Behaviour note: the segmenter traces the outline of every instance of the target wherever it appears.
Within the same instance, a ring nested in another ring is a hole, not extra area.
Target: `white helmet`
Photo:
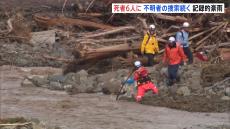
[[[173,37],[169,37],[169,41],[170,43],[175,42],[175,38]]]
[[[135,61],[134,63],[135,67],[140,67],[141,66],[141,62],[139,61]]]
[[[154,24],[153,24],[149,26],[149,29],[155,29],[156,28]]]
[[[184,22],[183,25],[183,27],[187,28],[188,26],[189,28],[189,23],[188,22]]]

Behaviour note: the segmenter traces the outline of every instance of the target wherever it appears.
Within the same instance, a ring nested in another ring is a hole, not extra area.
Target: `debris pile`
[[[206,51],[208,55],[208,62],[202,64],[185,66],[181,68],[181,81],[176,85],[170,88],[166,86],[164,79],[166,75],[161,72],[159,65],[149,68],[154,82],[159,88],[161,93],[157,100],[161,101],[150,101],[154,98],[147,99],[147,103],[176,108],[180,108],[185,107],[184,110],[197,111],[203,107],[187,109],[192,105],[205,105],[205,102],[213,101],[208,105],[217,104],[214,108],[206,108],[200,111],[209,111],[211,110],[219,112],[230,110],[224,104],[223,108],[217,109],[219,100],[221,105],[229,100],[229,65],[223,62],[229,62],[230,32],[229,13],[221,14],[112,14],[111,2],[130,2],[117,0],[113,1],[109,0],[103,0],[99,1],[91,0],[67,0],[63,1],[49,0],[41,0],[37,1],[31,0],[20,1],[16,0],[10,0],[12,2],[0,1],[0,65],[33,66],[50,66],[63,68],[63,75],[39,75],[27,76],[21,86],[34,86],[47,88],[53,90],[66,90],[69,94],[84,93],[91,93],[102,92],[106,94],[117,94],[120,84],[128,74],[128,70],[122,69],[131,66],[133,61],[138,59],[144,62],[145,60],[140,54],[140,44],[144,35],[148,29],[148,24],[155,24],[157,37],[159,43],[160,51],[156,58],[157,60],[161,60],[165,44],[170,36],[174,36],[179,29],[182,23],[186,21],[190,23],[189,34],[189,40],[191,48],[194,54],[201,51]],[[153,2],[149,0],[135,0],[135,2]],[[171,104],[178,99],[179,106]],[[167,0],[166,2],[179,2],[175,0]],[[229,12],[229,7],[226,5],[226,12]],[[16,8],[20,4],[21,9]],[[160,0],[155,2],[165,2]],[[165,102],[166,106],[161,104]]]
[[[110,63],[114,58],[119,57],[119,61],[122,62],[125,67],[130,66],[130,62],[143,57],[139,56],[139,48],[144,34],[147,30],[149,24],[155,24],[160,47],[162,53],[165,44],[169,36],[173,36],[184,21],[188,21],[191,25],[190,31],[190,41],[193,53],[205,49],[209,54],[209,60],[213,62],[218,62],[218,60],[229,60],[228,55],[228,50],[223,52],[221,48],[229,49],[229,32],[228,14],[186,14],[182,15],[168,14],[111,14],[111,1],[104,0],[102,1],[80,0],[76,1],[70,0],[64,2],[58,1],[39,1],[38,3],[28,0],[21,3],[21,9],[9,10],[1,7],[0,22],[1,26],[0,37],[1,46],[0,59],[0,64],[13,64],[21,66],[52,66],[59,67],[65,65],[64,69],[64,73],[75,72],[80,70],[98,66],[93,65],[100,60],[109,60]],[[9,3],[1,2],[4,6],[5,3],[7,7],[15,8],[17,1],[13,0]],[[43,6],[34,8],[34,5],[40,4],[41,2]],[[143,0],[138,0],[135,2],[147,2]],[[177,2],[173,0],[168,0],[168,2]],[[111,67],[110,64],[104,67]],[[16,54],[19,58],[15,59]],[[131,52],[135,54],[128,54]]]
[[[55,126],[57,127],[52,127],[47,125],[42,121],[37,120],[39,119],[31,119],[29,120],[22,117],[18,117],[14,118],[10,118],[0,119],[0,128],[9,129],[47,129],[45,128],[54,129],[60,129],[62,128]]]
[[[123,69],[114,72],[110,72],[103,74],[99,74],[91,76],[84,70],[82,70],[76,73],[69,73],[65,75],[50,75],[46,76],[40,75],[29,75],[25,77],[21,84],[24,87],[29,87],[33,86],[47,88],[53,90],[64,90],[68,93],[70,94],[85,93],[95,93],[102,92],[106,94],[116,94],[118,93],[121,82],[122,81],[124,80],[128,73],[128,70],[121,70]]]
[[[153,105],[158,106],[162,106],[179,109],[190,111],[209,112],[221,112],[230,111],[229,106],[227,102],[230,101],[230,82],[229,76],[223,78],[212,82],[205,85],[202,83],[206,82],[206,78],[202,78],[202,76],[209,75],[209,77],[214,77],[219,74],[217,70],[211,73],[207,72],[207,69],[212,70],[213,65],[205,64],[203,68],[197,64],[195,65],[182,66],[180,73],[180,81],[171,87],[166,86],[166,81],[161,69],[166,69],[164,68],[158,68],[161,66],[157,65],[154,67],[148,67],[152,80],[159,89],[160,92],[159,97],[148,93],[147,94],[143,101],[143,104]],[[39,75],[33,76],[27,76],[23,82],[22,81],[22,86],[34,86],[47,88],[53,90],[61,90],[65,91],[69,94],[86,93],[96,93],[113,94],[117,94],[120,88],[120,84],[124,81],[129,73],[129,70],[122,69],[111,72],[108,72],[103,74],[89,75],[84,69],[76,73],[69,73],[65,75],[55,75],[43,76]],[[221,67],[216,67],[221,73],[221,69],[225,69],[224,73],[229,74],[229,70],[228,64],[223,64],[219,66]],[[125,96],[121,96],[120,100],[133,100]]]

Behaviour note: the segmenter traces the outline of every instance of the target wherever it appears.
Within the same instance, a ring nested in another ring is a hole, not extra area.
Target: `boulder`
[[[61,75],[51,75],[50,77],[49,75],[47,79],[50,81],[63,83],[65,79],[65,76]]]
[[[79,93],[92,93],[96,92],[95,89],[97,89],[93,86],[95,86],[94,81],[95,81],[95,77],[89,77],[87,72],[84,70],[82,70],[76,73],[68,73],[65,77],[64,82],[63,84],[65,88],[64,88],[67,92],[72,94]]]
[[[115,77],[115,72],[108,72],[108,73],[97,75],[96,74],[96,79],[97,83],[100,83],[105,82],[109,80],[110,80],[110,79]]]
[[[214,90],[208,87],[207,87],[203,89],[206,91],[204,92],[212,95],[216,95],[216,92],[212,91]]]
[[[179,87],[176,92],[178,94],[176,95],[189,96],[191,94],[190,89],[186,86],[182,86],[184,87]]]
[[[21,84],[22,87],[34,87],[35,86],[30,80],[26,79],[24,79]]]
[[[167,67],[163,67],[160,71],[161,76],[166,77],[168,77],[168,71]]]
[[[82,77],[88,77],[88,75],[87,71],[83,70],[81,70],[78,72],[76,73],[78,74]]]
[[[102,88],[102,92],[105,94],[117,94],[119,91],[121,85],[121,81],[114,78],[110,79],[110,80],[100,84]]]
[[[189,83],[188,84],[189,88],[193,91],[195,91],[203,88],[200,83],[200,77],[196,76],[192,76],[192,78],[188,80]]]
[[[64,90],[64,88],[61,84],[60,82],[52,81],[51,80],[49,87],[48,88],[52,90]]]
[[[230,87],[227,87],[225,90],[225,95],[230,97]]]
[[[64,85],[63,87],[66,92],[68,93],[72,93],[73,86],[71,85]]]
[[[75,73],[67,73],[69,74],[65,75],[65,78],[63,83],[65,84],[63,85],[69,85],[67,84],[74,85],[80,85],[80,75]]]
[[[43,87],[45,85],[49,84],[49,79],[48,81],[47,77],[43,76],[34,76],[31,80],[35,86],[39,87]]]
[[[224,96],[220,98],[222,99],[220,100],[229,101],[230,101],[230,97],[228,96]]]

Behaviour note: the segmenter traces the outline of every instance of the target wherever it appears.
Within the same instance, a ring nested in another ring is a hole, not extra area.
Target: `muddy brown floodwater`
[[[138,104],[134,102],[119,101],[115,101],[115,96],[110,96],[99,94],[86,94],[68,95],[64,92],[60,91],[52,91],[44,88],[28,87],[21,87],[20,84],[23,78],[23,76],[29,74],[20,70],[17,67],[1,66],[0,71],[1,101],[0,99],[1,118],[13,117],[36,118],[52,126],[58,126],[64,129],[192,129],[203,129],[213,127],[230,126],[229,119],[229,113],[208,113],[190,112],[171,109]],[[40,68],[44,70],[46,68]]]

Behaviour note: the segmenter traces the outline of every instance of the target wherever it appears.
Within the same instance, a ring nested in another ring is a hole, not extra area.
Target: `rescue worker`
[[[181,46],[183,49],[184,53],[187,57],[188,59],[188,63],[191,64],[193,63],[193,55],[189,47],[189,34],[188,32],[189,24],[188,22],[184,22],[180,30],[180,32],[179,30],[176,34],[176,42],[179,42]]]
[[[186,56],[184,54],[183,50],[180,46],[180,44],[176,42],[174,37],[170,37],[168,43],[169,44],[166,44],[165,50],[163,58],[163,63],[166,65],[168,65],[168,76],[169,82],[168,80],[168,85],[171,86],[175,83],[178,78],[177,79],[177,74],[179,67],[179,66],[183,60],[184,61],[186,66]]]
[[[134,72],[134,79],[137,83],[137,90],[136,101],[139,102],[141,101],[144,96],[145,92],[149,91],[147,90],[152,90],[153,94],[158,94],[158,89],[151,81],[150,76],[149,78],[148,72],[146,68],[142,66],[140,61],[135,61],[134,63],[136,70]]]
[[[148,59],[148,66],[153,66],[154,60],[154,58],[155,54],[159,52],[159,49],[158,42],[156,38],[155,25],[150,25],[149,30],[145,35],[141,45],[141,54],[146,56]]]

